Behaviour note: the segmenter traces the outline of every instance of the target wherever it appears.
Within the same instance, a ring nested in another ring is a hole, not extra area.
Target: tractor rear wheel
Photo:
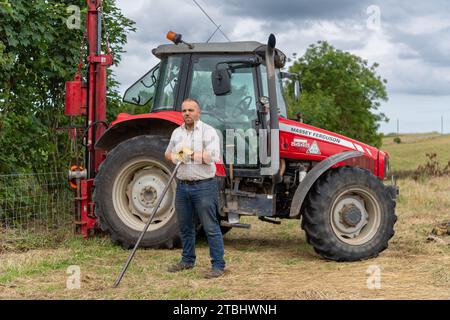
[[[169,140],[162,136],[147,136],[134,137],[121,143],[110,152],[102,164],[94,182],[95,187],[94,194],[95,207],[101,229],[109,233],[114,241],[121,244],[125,248],[133,247],[141,233],[159,197],[168,181],[174,165],[165,159],[164,153]],[[169,189],[145,235],[141,243],[141,247],[148,248],[172,248],[180,245],[177,220],[174,203],[176,187],[175,180]]]
[[[395,194],[369,171],[354,167],[341,167],[327,172],[315,183],[307,197],[304,207],[302,219],[302,227],[305,231],[308,243],[312,245],[317,253],[327,259],[339,261],[353,261],[362,260],[374,257],[387,248],[389,239],[394,235],[394,225],[397,219],[395,212]]]

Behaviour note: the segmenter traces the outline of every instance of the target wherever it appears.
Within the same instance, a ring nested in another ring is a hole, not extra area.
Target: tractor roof
[[[197,43],[193,44],[194,48],[190,49],[187,45],[183,44],[176,45],[174,44],[165,45],[161,45],[156,48],[152,51],[155,56],[161,59],[163,56],[178,53],[220,53],[224,54],[229,53],[248,53],[259,52],[263,53],[265,51],[266,45],[259,42],[253,41],[243,41],[241,42],[233,42],[211,43]]]

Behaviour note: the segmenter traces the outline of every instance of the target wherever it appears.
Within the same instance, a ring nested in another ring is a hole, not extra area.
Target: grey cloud
[[[328,0],[309,1],[271,0],[247,1],[231,0],[225,2],[221,1],[211,1],[222,7],[225,13],[234,16],[246,16],[264,19],[270,19],[274,21],[279,21],[295,19],[311,20],[322,19],[347,19],[360,16],[367,8],[371,1],[365,0],[361,1],[345,0],[338,1]]]
[[[450,87],[434,68],[446,68],[450,65],[449,44],[450,29],[446,29],[428,34],[414,34],[402,26],[414,18],[435,14],[450,18],[449,5],[447,1],[404,1],[370,0],[356,1],[346,0],[340,1],[324,0],[320,1],[280,0],[239,1],[197,0],[208,12],[229,36],[233,35],[232,40],[254,40],[265,42],[266,36],[272,32],[277,34],[279,47],[290,56],[294,51],[301,55],[309,45],[319,40],[327,40],[337,48],[348,51],[360,51],[368,45],[371,40],[370,33],[365,27],[367,18],[367,7],[372,4],[380,6],[382,27],[390,42],[395,45],[403,45],[402,50],[395,52],[388,58],[399,62],[388,64],[390,69],[380,75],[388,79],[392,92],[402,92],[430,94],[450,94]],[[203,42],[211,35],[215,28],[191,0],[180,1],[169,0],[165,1],[143,1],[138,11],[134,7],[132,17],[137,23],[138,32],[130,35],[122,63],[117,72],[124,88],[132,83],[137,73],[142,73],[149,69],[156,61],[151,54],[151,49],[162,43],[169,43],[165,38],[167,31],[171,30],[181,33],[186,41]],[[419,72],[412,68],[401,68],[402,62],[415,61],[419,64],[429,65],[430,71],[423,67]],[[248,32],[242,29],[248,19],[260,24],[258,32]],[[135,1],[119,0],[118,3],[127,15],[127,9],[137,5]],[[316,28],[321,22],[332,23],[337,29]],[[213,41],[226,41],[218,32]],[[375,55],[372,62],[381,62],[380,70],[383,70],[383,63]],[[417,78],[417,73],[428,80]]]
[[[372,1],[372,3],[379,6],[381,10],[382,17],[391,23],[396,24],[402,21],[410,19],[413,17],[421,16],[434,13],[450,15],[450,6],[448,0],[434,0],[432,1],[408,0],[393,1],[389,0],[379,0],[377,1]]]
[[[418,57],[423,61],[437,67],[448,67],[450,64],[450,28],[446,28],[430,34],[410,34],[401,31],[393,32],[391,38],[396,43],[402,43],[408,46],[411,50],[410,55]],[[408,53],[405,53],[402,57],[408,57]]]
[[[301,0],[260,0],[246,1],[234,0],[222,1],[216,0],[208,1],[204,0],[205,5],[213,4],[218,7],[226,14],[231,16],[246,17],[252,17],[260,19],[265,19],[273,21],[300,20],[331,20],[335,21],[344,20],[356,20],[367,17],[367,8],[372,5],[379,6],[383,18],[390,22],[396,22],[408,19],[413,16],[419,16],[425,13],[435,12],[439,13],[444,12],[450,13],[450,3],[446,0],[421,1],[401,0],[394,1],[390,0],[342,0],[338,1],[334,0],[319,0],[315,1]]]
[[[417,59],[421,56],[418,53],[414,52],[401,52],[403,53],[399,53],[398,56],[401,60],[412,60]]]
[[[133,38],[144,43],[163,43],[168,41],[164,38],[166,34],[170,29],[184,35],[186,41],[197,42],[205,42],[215,29],[214,25],[203,15],[193,2],[189,1],[152,1],[143,3],[136,18],[138,30]],[[232,21],[226,21],[220,24],[227,24],[231,28],[233,24]],[[221,20],[218,13],[215,15],[217,20]],[[215,10],[211,10],[214,16]]]

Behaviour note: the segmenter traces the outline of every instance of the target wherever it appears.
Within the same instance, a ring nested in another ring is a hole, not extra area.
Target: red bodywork
[[[283,118],[279,118],[280,130],[280,157],[288,159],[299,159],[317,161],[321,161],[333,155],[347,151],[359,151],[365,154],[358,158],[354,158],[337,164],[336,167],[346,165],[361,167],[370,170],[373,174],[381,179],[384,179],[384,164],[386,153],[376,148],[341,135],[299,122]],[[315,142],[318,148],[311,148]]]
[[[378,149],[349,138],[315,127],[303,123],[279,117],[280,131],[280,158],[316,161],[321,161],[335,154],[347,151],[360,151],[364,153],[364,157],[354,158],[338,164],[335,166],[340,166],[347,165],[356,166],[370,170],[373,174],[381,179],[384,179],[384,159],[386,154]],[[123,113],[119,114],[116,120],[111,126],[131,120],[142,119],[157,119],[169,121],[180,126],[183,122],[181,113],[177,111],[161,111],[161,112],[138,115],[131,115]],[[216,165],[218,176],[225,176],[225,170],[222,163]],[[311,148],[316,142],[317,148]]]

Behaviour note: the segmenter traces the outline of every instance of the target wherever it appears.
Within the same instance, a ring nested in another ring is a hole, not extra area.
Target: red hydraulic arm
[[[105,131],[106,109],[106,96],[107,74],[107,68],[112,65],[112,57],[109,51],[105,54],[101,54],[102,28],[102,13],[99,9],[101,6],[101,0],[88,0],[87,27],[88,51],[87,64],[88,62],[88,91],[87,138],[86,143],[87,149],[86,166],[89,180],[94,178],[100,164],[104,160],[104,156],[103,152],[94,150],[95,143]]]
[[[87,237],[90,231],[94,228],[96,221],[94,210],[94,204],[91,198],[93,183],[95,176],[100,164],[104,159],[104,153],[94,148],[95,144],[104,132],[107,126],[106,122],[106,103],[107,69],[113,62],[112,56],[108,47],[106,55],[101,52],[103,11],[101,10],[102,0],[87,0],[88,9],[86,23],[86,31],[88,46],[88,52],[86,60],[87,66],[86,82],[82,81],[80,65],[74,79],[66,83],[66,110],[65,114],[69,116],[80,116],[85,117],[85,141],[86,147],[85,152],[84,171],[81,167],[77,172],[71,171],[69,178],[79,179],[76,201],[77,203],[77,222],[84,237]]]

